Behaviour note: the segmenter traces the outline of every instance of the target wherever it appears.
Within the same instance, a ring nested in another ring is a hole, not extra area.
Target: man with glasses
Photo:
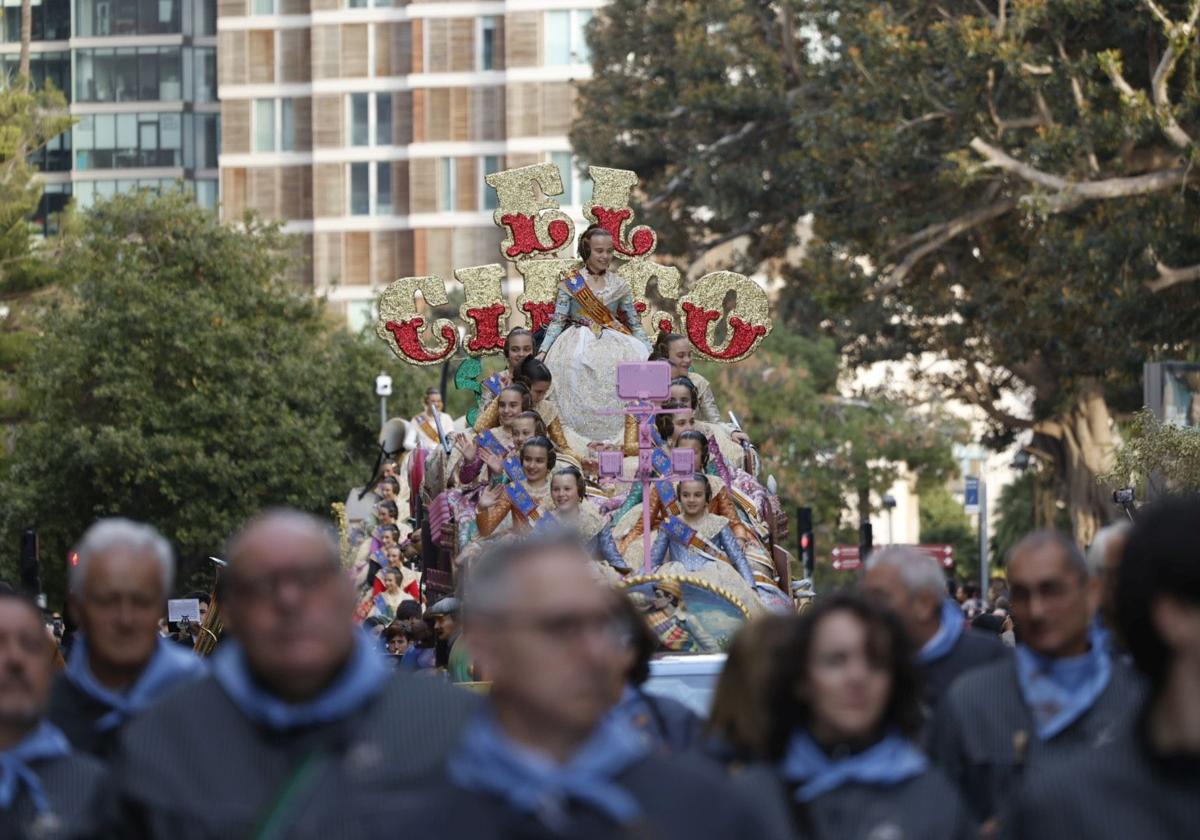
[[[114,837],[212,838],[293,836],[301,825],[310,837],[327,825],[341,836],[369,836],[356,828],[355,819],[370,810],[355,797],[390,789],[402,791],[442,763],[475,703],[474,698],[440,683],[392,673],[375,645],[352,624],[355,596],[349,577],[341,572],[337,540],[323,522],[304,514],[286,510],[266,513],[249,521],[230,541],[220,595],[226,630],[233,635],[213,657],[212,676],[189,690],[186,703],[163,703],[127,729],[115,767]]]
[[[616,594],[598,581],[591,568],[593,562],[577,539],[566,534],[548,534],[500,546],[480,559],[468,578],[463,611],[465,639],[491,684],[487,706],[467,727],[460,745],[447,764],[445,783],[427,793],[423,816],[429,824],[405,823],[409,834],[480,838],[563,836],[579,837],[640,836],[669,838],[777,836],[764,828],[749,806],[716,769],[697,759],[682,760],[654,752],[624,717],[610,714],[612,686],[621,680],[632,629],[619,607]]]
[[[1100,589],[1077,545],[1058,533],[1046,531],[1029,534],[1014,546],[1008,557],[1008,571],[1013,615],[1020,640],[1015,656],[968,671],[949,687],[930,724],[930,754],[959,786],[980,822],[993,819],[1015,791],[1023,773],[1036,766],[1110,743],[1140,699],[1140,684],[1130,668],[1110,657],[1107,636],[1094,619],[1100,600]]]

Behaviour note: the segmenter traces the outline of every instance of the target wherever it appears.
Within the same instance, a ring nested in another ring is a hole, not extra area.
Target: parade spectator
[[[382,797],[410,786],[440,765],[474,704],[471,697],[435,681],[418,681],[390,671],[372,642],[353,626],[355,594],[347,576],[341,573],[337,539],[321,521],[286,509],[254,517],[233,537],[224,555],[230,563],[221,580],[221,606],[231,637],[214,656],[212,676],[190,688],[186,703],[161,703],[126,728],[114,770],[115,811],[110,836],[168,838],[294,837],[301,824],[307,836],[321,836],[325,823],[341,837],[370,836],[354,822],[368,810],[354,801],[360,790]]]
[[[1138,681],[1127,666],[1110,658],[1104,633],[1093,620],[1101,593],[1080,551],[1067,537],[1046,530],[1028,535],[1011,549],[1007,564],[1014,618],[1022,639],[1012,659],[999,660],[964,675],[946,693],[931,722],[929,752],[961,788],[978,821],[991,821],[1013,792],[1023,774],[1048,761],[1059,760],[1076,751],[1089,751],[1112,738],[1141,695]]]
[[[480,558],[467,582],[465,620],[469,642],[492,682],[486,710],[474,719],[447,765],[447,783],[432,791],[425,804],[426,822],[405,824],[412,834],[472,838],[643,836],[667,840],[704,837],[773,837],[745,801],[719,773],[702,761],[652,751],[625,719],[608,714],[612,689],[627,662],[621,651],[629,626],[615,604],[616,595],[593,577],[588,556],[578,541],[565,535],[536,536],[522,544],[502,544]]]
[[[83,836],[104,772],[103,766],[90,756],[72,752],[70,742],[60,729],[45,719],[52,681],[52,645],[43,626],[41,611],[34,603],[10,591],[0,593],[0,838],[49,837],[48,828],[53,826],[62,837]]]
[[[1117,574],[1115,619],[1137,668],[1149,678],[1149,695],[1141,709],[1105,746],[1031,773],[1012,811],[1010,835],[1023,840],[1056,840],[1067,837],[1109,840],[1132,838],[1179,838],[1195,836],[1200,822],[1200,495],[1160,502],[1143,509],[1130,533]]]
[[[996,637],[966,626],[962,610],[956,602],[946,597],[945,577],[941,564],[934,558],[910,546],[891,546],[874,553],[869,557],[861,584],[864,593],[877,599],[900,619],[915,651],[914,661],[922,683],[922,700],[927,712],[932,709],[953,681],[964,672],[1004,656],[1005,648]]]
[[[384,641],[386,650],[389,655],[397,656],[402,658],[407,652],[411,643],[411,631],[405,622],[394,622],[385,629],[382,637]]]
[[[1100,618],[1106,627],[1113,628],[1117,626],[1115,610],[1116,591],[1115,586],[1121,557],[1131,532],[1132,524],[1126,521],[1114,523],[1099,530],[1088,549],[1087,561],[1092,574],[1099,582],[1101,597]]]
[[[743,625],[734,638],[717,681],[707,723],[705,753],[727,766],[736,767],[767,758],[769,742],[770,687],[791,637],[794,621],[790,616],[767,615]]]
[[[408,424],[403,445],[406,452],[418,449],[434,449],[441,445],[442,435],[448,436],[453,430],[453,419],[443,411],[442,395],[439,389],[430,387],[426,390],[422,412],[414,417]]]
[[[772,689],[770,765],[747,768],[737,779],[751,790],[784,792],[776,807],[789,814],[797,836],[819,840],[850,838],[920,838],[924,840],[964,840],[975,835],[968,811],[951,783],[912,742],[922,724],[919,689],[907,635],[896,617],[882,607],[853,594],[836,594],[822,600],[793,623],[793,632],[780,660]]]
[[[467,643],[463,640],[460,622],[460,600],[452,596],[440,600],[429,609],[426,614],[433,622],[433,632],[445,651],[445,662],[438,664],[445,668],[452,681],[457,683],[474,681],[473,669],[470,656],[467,651]]]
[[[625,596],[617,597],[618,613],[627,625],[622,652],[623,664],[616,687],[617,698],[614,713],[629,722],[639,732],[646,743],[657,749],[680,752],[696,749],[700,746],[701,720],[689,707],[674,699],[649,693],[642,688],[650,676],[650,661],[658,646],[658,638],[647,624],[640,610]]]
[[[187,649],[158,635],[158,624],[174,581],[174,556],[168,543],[153,527],[124,519],[101,519],[86,532],[76,548],[78,560],[69,572],[69,607],[78,627],[65,668],[54,684],[48,716],[78,750],[103,758],[110,756],[123,725],[180,684],[203,677],[205,664]]]

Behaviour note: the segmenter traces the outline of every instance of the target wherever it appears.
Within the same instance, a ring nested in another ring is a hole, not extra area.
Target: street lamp
[[[392,393],[393,381],[391,377],[382,371],[375,379],[375,393],[380,399],[380,428],[387,424],[387,399]]]
[[[893,511],[897,506],[897,500],[892,494],[885,494],[882,499],[882,503],[887,513],[888,521],[888,545],[894,544],[893,523]]]

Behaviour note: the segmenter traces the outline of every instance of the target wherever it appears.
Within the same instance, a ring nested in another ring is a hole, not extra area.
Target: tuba
[[[223,569],[227,564],[215,557],[210,557],[217,565],[214,583],[210,598],[209,608],[204,620],[200,625],[199,632],[194,647],[194,653],[199,656],[206,657],[210,655],[219,641],[222,630],[222,623],[220,615],[219,590],[220,577]]]

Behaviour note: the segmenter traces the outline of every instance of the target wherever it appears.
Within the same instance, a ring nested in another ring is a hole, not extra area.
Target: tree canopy
[[[1114,511],[1096,477],[1109,469],[1115,443],[1112,414],[1139,407],[1141,363],[1151,358],[1194,355],[1200,297],[1188,283],[1200,276],[1196,181],[1194,134],[1200,130],[1197,23],[1200,0],[1071,0],[1052,4],[986,0],[869,2],[865,0],[717,0],[705,3],[617,0],[598,15],[590,31],[595,78],[580,85],[582,101],[571,138],[583,159],[636,170],[646,185],[639,216],[660,230],[663,251],[686,258],[740,236],[747,265],[779,267],[788,284],[779,306],[789,326],[819,326],[855,364],[903,360],[944,394],[979,406],[990,420],[989,442],[1004,445],[1019,431],[1033,430],[1032,451],[1046,460],[1081,540]],[[802,264],[789,256],[809,215],[813,235]],[[929,355],[945,364],[926,367]]]
[[[96,517],[119,514],[152,523],[172,540],[185,563],[217,553],[233,528],[251,513],[282,504],[328,516],[330,503],[367,478],[375,453],[378,411],[372,383],[382,368],[395,377],[394,405],[416,406],[435,373],[422,377],[390,359],[379,343],[352,335],[323,315],[323,303],[283,280],[293,250],[277,227],[248,216],[242,225],[223,224],[179,191],[156,197],[147,193],[123,195],[96,206],[63,234],[55,269],[59,291],[40,314],[34,352],[18,372],[31,415],[17,430],[0,485],[6,501],[2,523],[6,560],[14,554],[21,528],[39,529],[46,591],[59,594],[67,550]]]

